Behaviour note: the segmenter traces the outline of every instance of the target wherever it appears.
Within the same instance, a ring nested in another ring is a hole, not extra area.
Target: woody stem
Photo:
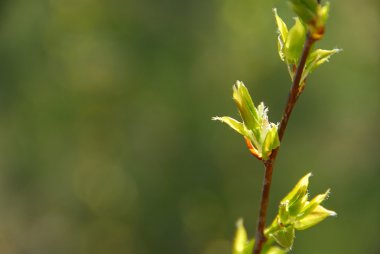
[[[269,196],[272,179],[274,164],[279,150],[279,146],[277,149],[273,150],[268,160],[264,161],[265,171],[262,188],[262,192],[259,213],[258,223],[256,231],[255,242],[253,254],[260,254],[263,246],[267,239],[264,233],[267,211],[269,200]],[[282,141],[289,119],[300,94],[301,94],[300,83],[306,62],[308,56],[310,52],[312,46],[315,41],[308,32],[306,39],[303,49],[302,53],[296,72],[291,89],[289,93],[288,99],[283,113],[278,132],[279,137],[280,141]]]

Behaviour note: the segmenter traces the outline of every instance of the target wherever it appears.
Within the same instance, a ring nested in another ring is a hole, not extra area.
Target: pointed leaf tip
[[[246,136],[248,135],[248,131],[245,129],[244,124],[230,117],[225,116],[223,117],[216,117],[218,116],[212,118],[212,120],[214,120],[219,121],[225,123],[231,127],[233,129],[240,134],[244,136]]]
[[[288,34],[288,29],[286,24],[278,14],[276,8],[274,8],[273,10],[274,16],[275,14],[276,24],[278,29],[278,33],[279,33],[283,42],[285,42],[287,38]]]
[[[243,82],[239,81],[237,81],[233,87],[233,98],[245,125],[250,129],[254,129],[258,124],[258,114],[248,90],[245,86]]]
[[[290,205],[294,204],[294,203],[307,194],[307,190],[309,183],[309,179],[312,175],[313,174],[309,173],[308,174],[301,178],[299,181],[292,190],[281,202],[289,202]]]
[[[303,230],[311,227],[321,222],[325,219],[330,216],[337,216],[336,212],[328,210],[319,204],[312,212],[305,217],[295,222],[295,228],[298,230]]]
[[[247,240],[247,233],[245,228],[243,224],[243,220],[241,217],[236,223],[236,227],[237,227],[235,236],[234,245],[234,251],[238,253],[242,252],[244,250]]]
[[[285,47],[285,43],[287,39],[288,35],[288,29],[286,23],[281,19],[282,18],[278,15],[276,7],[275,9],[274,7],[273,12],[275,16],[275,17],[277,29],[279,35],[278,36],[278,53],[282,61],[285,61],[285,51],[284,53]]]
[[[243,220],[241,217],[236,223],[237,230],[236,231],[233,247],[233,254],[251,254],[253,249],[254,243],[254,239],[248,240],[247,233],[245,228],[243,224]]]
[[[300,214],[299,218],[303,218],[314,211],[316,207],[320,205],[322,202],[328,198],[330,191],[330,189],[328,189],[325,193],[321,194],[320,194],[316,196],[306,204],[300,213]]]

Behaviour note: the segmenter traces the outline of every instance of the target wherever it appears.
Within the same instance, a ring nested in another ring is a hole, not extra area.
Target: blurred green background
[[[226,126],[209,120],[216,115],[237,115],[233,102],[231,85],[239,78],[248,86],[256,102],[263,101],[269,106],[271,121],[279,121],[290,84],[286,68],[277,55],[276,30],[271,8],[276,7],[289,25],[293,16],[284,0],[213,0],[209,1],[141,0],[134,1],[102,0],[1,0],[0,7],[0,252],[20,254],[100,253],[157,254],[171,253],[192,254],[229,254],[237,218],[243,217],[251,237],[255,228],[263,170],[262,165],[250,156],[241,138]],[[326,48],[338,47],[345,50],[313,74],[291,120],[277,161],[270,201],[270,221],[276,213],[278,203],[302,175],[312,170],[311,195],[319,194],[331,186],[332,194],[325,206],[338,212],[338,218],[330,218],[316,227],[298,234],[292,254],[380,253],[380,193],[379,186],[380,168],[379,143],[380,113],[380,9],[378,0],[333,1],[326,36],[319,46]]]

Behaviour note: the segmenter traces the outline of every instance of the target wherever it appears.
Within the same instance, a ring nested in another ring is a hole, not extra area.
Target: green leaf
[[[297,64],[302,53],[304,43],[306,36],[306,30],[304,26],[301,22],[299,18],[295,18],[295,22],[294,26],[290,29],[285,44],[285,57],[290,63]]]
[[[342,50],[340,49],[334,49],[330,50],[316,49],[309,55],[307,60],[305,70],[304,72],[306,76],[312,72],[317,68],[324,63],[329,61],[330,57],[335,54],[340,52]]]
[[[305,195],[299,198],[296,202],[292,203],[289,208],[289,212],[290,216],[295,217],[299,216],[299,215],[304,209],[304,208],[308,202],[308,194],[306,193]]]
[[[279,35],[278,38],[278,52],[281,59],[283,62],[285,59],[284,48],[288,35],[288,30],[287,26],[283,20],[278,16],[276,8],[273,9],[273,10],[275,17]]]
[[[323,6],[319,6],[318,11],[318,16],[320,17],[319,19],[320,25],[324,25],[326,22],[328,18],[329,14],[330,7],[330,3],[329,2],[325,2],[327,3]]]
[[[252,254],[254,246],[254,240],[252,239],[253,240],[249,240],[245,246],[244,250],[240,253],[236,253],[239,254]]]
[[[316,0],[290,0],[290,4],[292,9],[301,19],[301,20],[307,24],[309,24],[317,15],[318,4]]]
[[[246,230],[243,224],[243,219],[240,218],[237,222],[236,224],[237,230],[236,230],[234,242],[233,247],[233,254],[251,254],[254,246],[254,240],[248,240]]]
[[[237,106],[244,123],[247,127],[247,128],[252,130],[253,132],[259,125],[259,119],[258,114],[250,95],[247,88],[245,86],[242,81],[237,81],[235,85],[233,87],[233,99],[235,102]]]
[[[282,41],[286,41],[286,39],[288,36],[288,28],[285,23],[280,17],[277,13],[277,9],[275,7],[273,10],[274,15],[276,19],[277,29],[278,27],[278,32],[282,40]]]
[[[268,159],[273,149],[277,148],[280,144],[279,138],[278,136],[277,125],[273,124],[272,124],[271,128],[267,133],[264,141],[262,147],[262,157],[264,160]]]
[[[329,188],[324,194],[320,194],[315,197],[309,202],[308,201],[301,212],[301,217],[304,217],[311,213],[314,209],[322,203],[328,196],[330,192]]]
[[[234,241],[233,250],[234,248],[234,253],[242,253],[245,248],[247,241],[247,233],[245,228],[243,224],[243,219],[240,218],[237,222],[236,225],[237,228]]]
[[[333,211],[328,210],[323,207],[324,206],[318,205],[314,210],[305,217],[295,222],[295,228],[298,230],[303,230],[313,226],[319,223],[325,219],[330,216],[336,216],[337,214]]]
[[[318,4],[317,0],[301,0],[300,2],[304,4],[304,6],[310,10],[311,11],[315,12],[317,8]]]
[[[273,10],[275,17],[278,30],[280,36],[283,42],[285,42],[287,38],[288,34],[288,30],[287,26],[283,20],[278,15],[277,10],[275,7]]]
[[[284,229],[279,230],[274,233],[270,235],[279,245],[288,250],[291,249],[294,241],[295,235],[295,230],[293,226],[289,226],[287,227],[282,228]]]
[[[228,125],[237,132],[244,136],[248,136],[249,135],[248,132],[245,127],[244,124],[230,117],[224,116],[222,117],[213,117],[212,120],[215,120],[220,121],[227,124]]]
[[[247,89],[241,81],[237,81],[233,88],[233,99],[237,106],[243,122],[240,122],[230,117],[225,116],[223,117],[213,117],[212,120],[217,120],[226,123],[233,129],[245,137],[246,143],[252,155],[261,160],[264,158],[267,159],[273,149],[277,148],[280,144],[277,132],[277,125],[268,121],[268,116],[267,114],[268,110],[262,102],[256,108]],[[264,148],[265,148],[265,152],[263,153]]]
[[[281,224],[286,225],[290,222],[290,215],[289,211],[288,202],[284,202],[286,203],[280,203],[279,209],[278,216],[279,219]]]
[[[287,251],[276,246],[272,246],[274,247],[270,247],[267,252],[263,253],[266,254],[283,254],[287,253]]]
[[[309,179],[311,175],[311,173],[309,173],[302,178],[301,178],[294,188],[292,190],[281,202],[282,203],[288,202],[289,204],[289,206],[291,206],[296,202],[301,199],[307,194],[307,190],[309,182]]]

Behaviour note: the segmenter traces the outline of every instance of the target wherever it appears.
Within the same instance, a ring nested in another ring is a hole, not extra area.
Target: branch
[[[282,140],[285,131],[291,114],[299,96],[302,91],[300,89],[300,83],[303,72],[306,62],[309,53],[312,46],[315,41],[308,32],[306,39],[301,57],[300,61],[297,68],[296,73],[291,90],[289,94],[288,100],[282,117],[278,132],[280,141]],[[271,155],[271,159],[274,160],[276,157],[277,152]]]
[[[255,243],[253,251],[253,254],[260,254],[262,249],[263,245],[267,240],[264,234],[267,210],[268,206],[270,189],[272,178],[274,162],[275,162],[278,152],[279,148],[273,150],[268,160],[264,161],[265,169],[265,174],[263,182],[262,194],[261,198],[259,215],[258,222],[255,239]],[[279,128],[278,133],[280,141],[282,141],[288,122],[294,107],[297,101],[299,96],[302,92],[300,85],[302,75],[306,62],[309,53],[312,46],[315,41],[308,32],[306,39],[303,49],[300,61],[299,62],[293,82],[283,114]]]

